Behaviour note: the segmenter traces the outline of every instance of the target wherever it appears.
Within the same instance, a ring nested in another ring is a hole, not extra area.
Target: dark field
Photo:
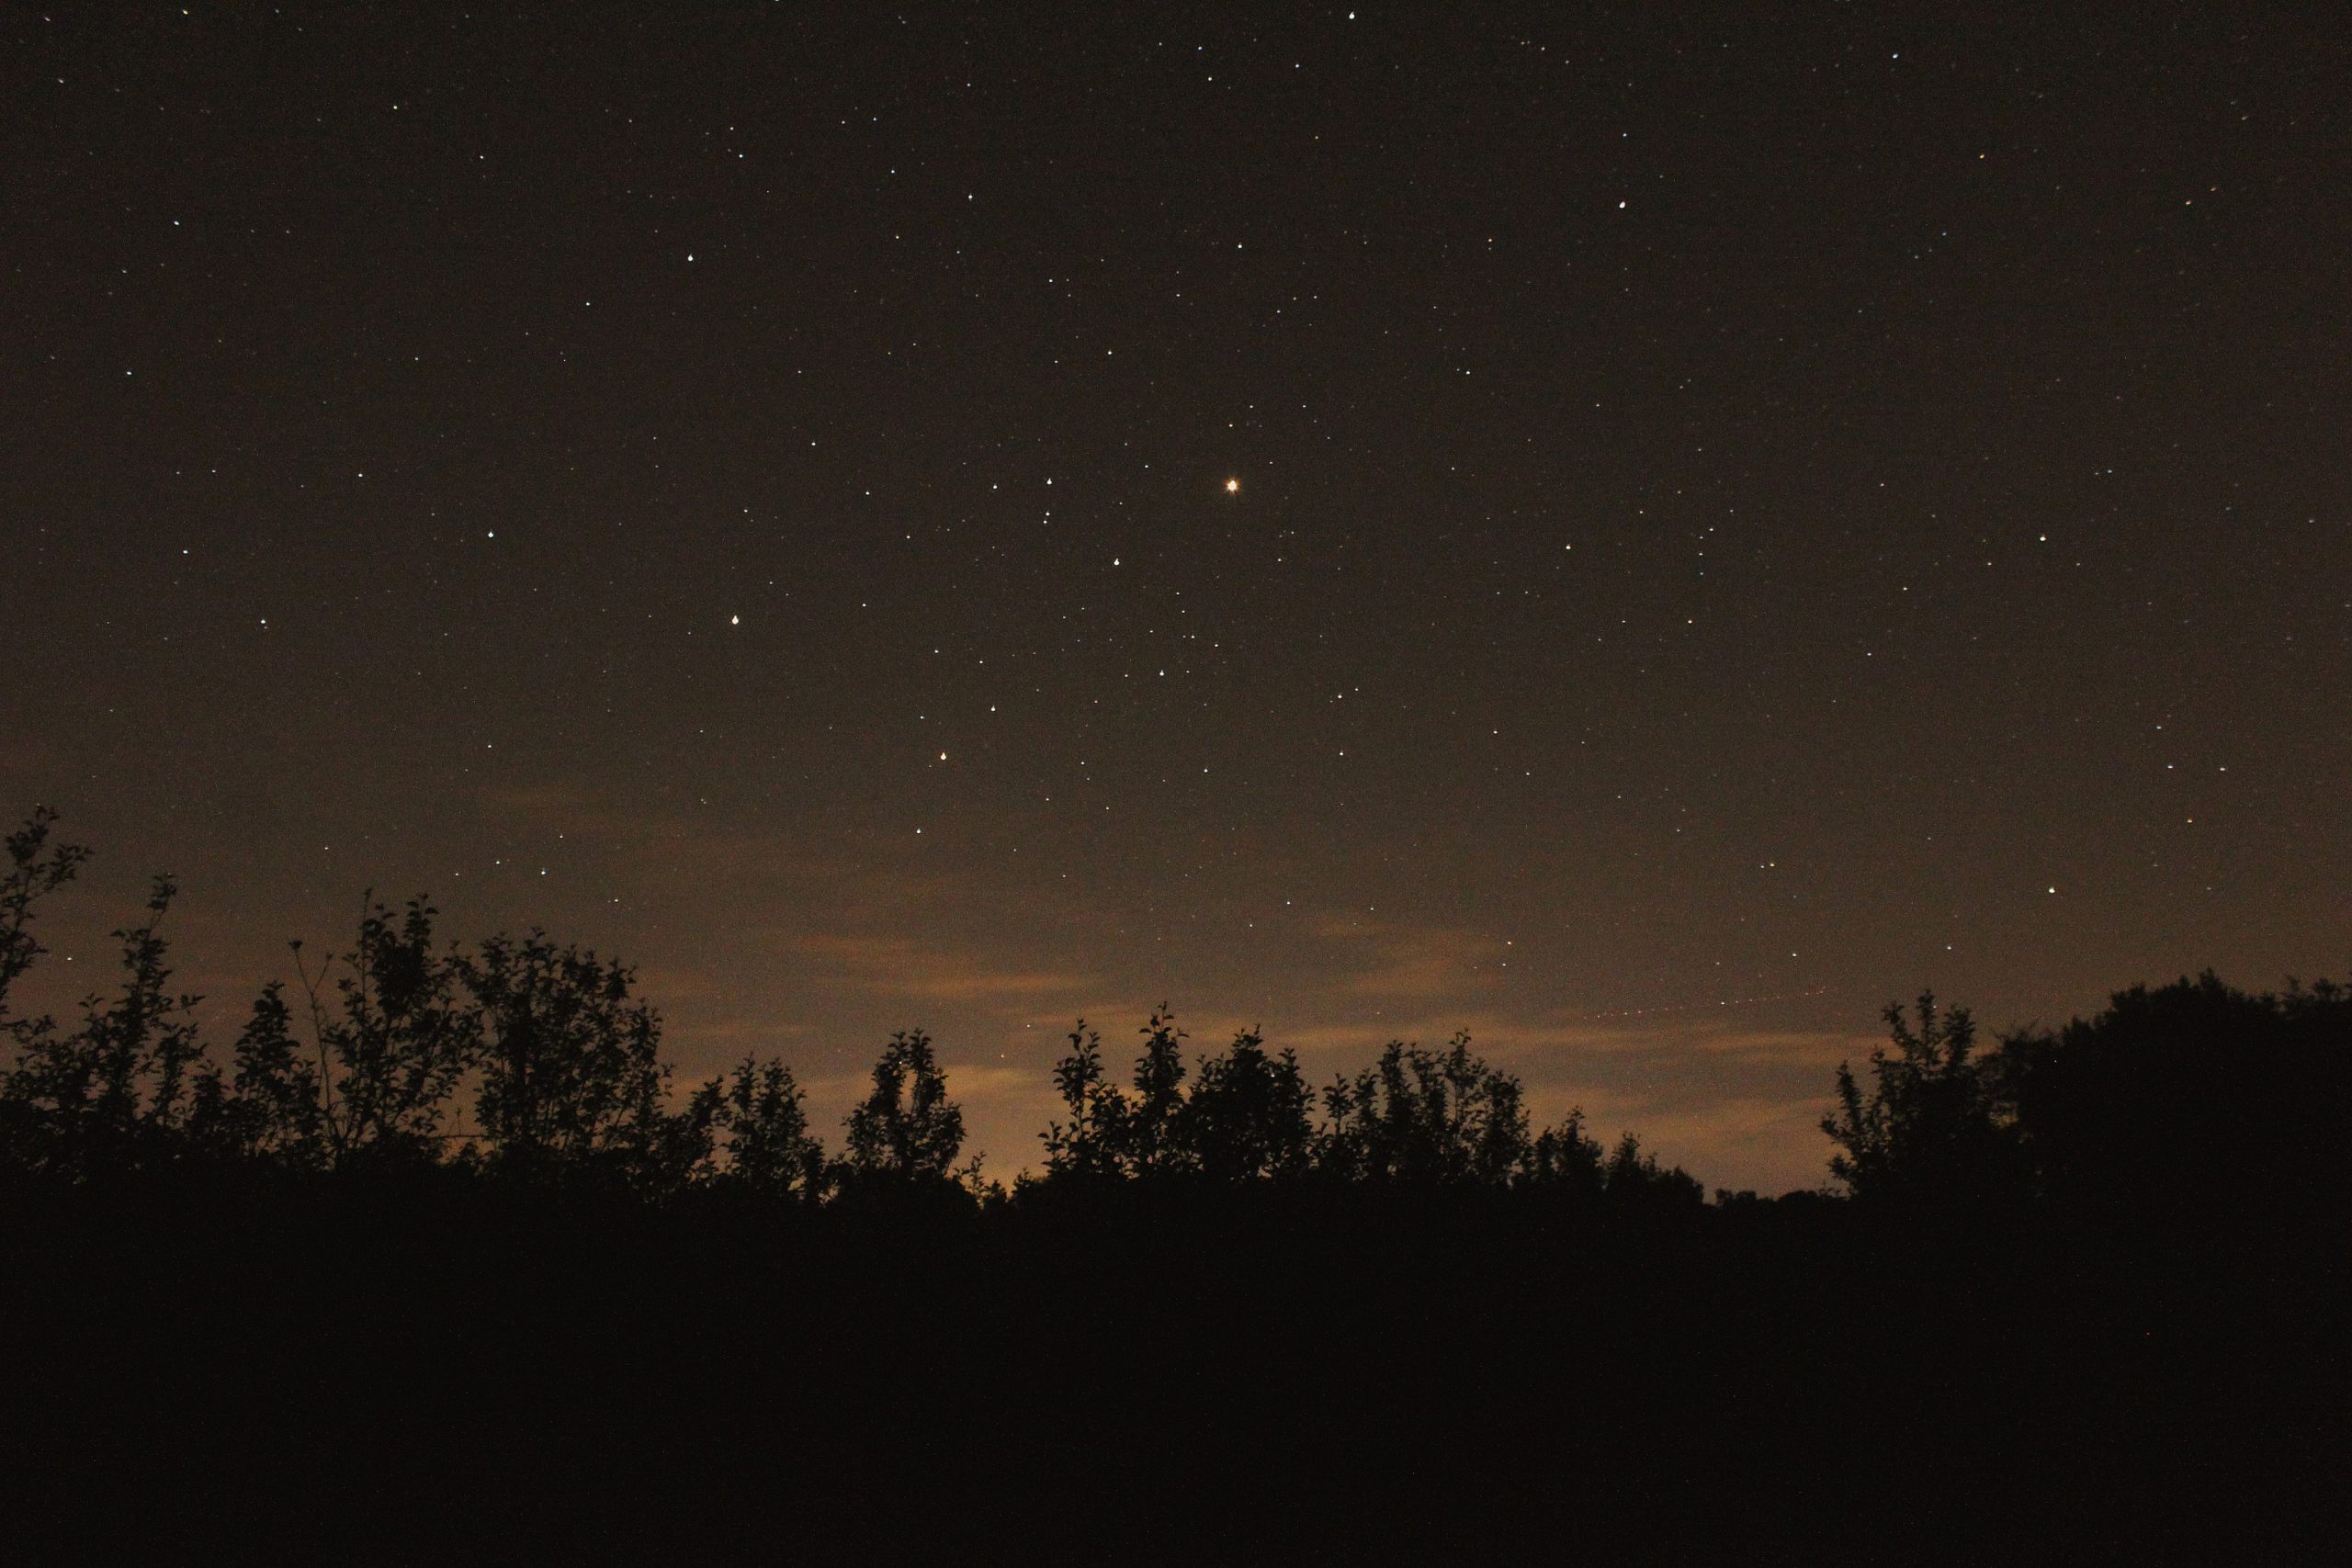
[[[1030,1202],[988,1213],[607,1210],[433,1179],[404,1188],[83,1192],[7,1210],[6,1321],[12,1555],[413,1561],[547,1556],[1203,1561],[1337,1560],[1396,1551],[1559,1560],[1599,1550],[1636,1559],[2094,1561],[2316,1558],[2336,1533],[2343,1382],[2339,1344],[2320,1323],[2339,1249],[2313,1235],[2230,1239],[2084,1230],[2042,1216],[1926,1227],[1805,1199],[1576,1220],[1496,1202],[1261,1193]]]

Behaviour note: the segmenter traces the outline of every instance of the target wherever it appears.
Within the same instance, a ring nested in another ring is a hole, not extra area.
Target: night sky
[[[456,937],[536,925],[637,962],[684,1076],[780,1051],[831,1133],[888,1030],[930,1028],[995,1175],[1035,1162],[1062,1033],[1083,1012],[1119,1051],[1163,998],[1204,1049],[1254,1022],[1323,1080],[1395,1035],[1437,1043],[1457,1029],[1527,1080],[1540,1120],[1577,1104],[1713,1183],[1778,1190],[1822,1180],[1830,1071],[1878,1036],[1877,1009],[1928,986],[2000,1027],[2095,1009],[2111,988],[2211,966],[2242,986],[2344,972],[2352,954],[2352,28],[2324,8],[2020,6],[1952,26],[1948,6],[1312,7],[1272,17],[1186,7],[8,6],[0,10],[0,806],[51,802],[102,858],[44,927],[69,990],[95,982],[148,874],[177,873],[176,955],[223,1039],[294,938],[347,941],[364,893],[433,893]]]

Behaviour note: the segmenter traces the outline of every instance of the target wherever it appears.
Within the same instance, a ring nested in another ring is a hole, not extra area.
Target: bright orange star
[[[1238,478],[1229,478],[1225,484],[1225,490],[1229,494],[1238,492],[1240,487]]]

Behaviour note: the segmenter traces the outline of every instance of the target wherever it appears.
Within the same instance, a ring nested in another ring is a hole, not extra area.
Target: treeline
[[[75,877],[89,852],[59,840],[45,809],[8,837],[0,884],[0,1034],[11,1050],[0,1071],[0,1168],[64,1183],[234,1165],[297,1174],[438,1168],[666,1199],[708,1190],[808,1203],[889,1191],[995,1202],[1010,1195],[963,1154],[965,1125],[929,1035],[900,1031],[883,1048],[835,1152],[810,1127],[803,1089],[784,1060],[752,1057],[679,1095],[661,1050],[660,1021],[625,965],[534,932],[464,945],[438,938],[434,907],[418,898],[397,911],[370,900],[349,949],[315,960],[293,943],[300,987],[266,986],[222,1060],[198,1033],[196,998],[175,992],[162,926],[175,890],[158,879],[140,924],[120,931],[120,981],[70,1024],[10,1010],[8,993],[43,952],[32,927],[40,902]],[[1370,1068],[1311,1090],[1295,1055],[1245,1030],[1222,1052],[1187,1059],[1186,1036],[1165,1008],[1151,1016],[1127,1089],[1112,1081],[1098,1033],[1080,1021],[1054,1075],[1068,1113],[1044,1132],[1045,1169],[1014,1190],[1118,1183],[1393,1183],[1699,1204],[1704,1190],[1688,1173],[1661,1166],[1630,1133],[1605,1149],[1577,1113],[1533,1132],[1520,1079],[1480,1060],[1461,1034],[1442,1052],[1395,1042]]]
[[[2009,1032],[1982,1050],[1971,1013],[1922,995],[1914,1011],[1888,1006],[1889,1043],[1872,1052],[1864,1078],[1841,1065],[1823,1129],[1836,1145],[1830,1172],[1850,1196],[1877,1206],[1978,1210],[2033,1202],[2170,1226],[2184,1242],[2192,1229],[2248,1234],[2340,1206],[2347,1183],[2339,1150],[2352,1124],[2352,990],[2325,979],[2256,995],[2226,985],[2209,971],[2196,979],[2119,991],[2095,1018]]]
[[[1697,1207],[1700,1182],[1646,1154],[1632,1133],[1604,1147],[1577,1112],[1540,1132],[1532,1125],[1520,1078],[1480,1059],[1464,1033],[1440,1051],[1396,1041],[1369,1067],[1313,1089],[1295,1055],[1246,1029],[1217,1054],[1192,1056],[1171,1014],[1155,1011],[1123,1083],[1082,1020],[1053,1073],[1063,1111],[1043,1133],[1044,1169],[1006,1188],[983,1178],[930,1036],[912,1030],[889,1038],[834,1150],[810,1126],[803,1090],[785,1061],[753,1056],[680,1094],[661,1052],[660,1021],[625,965],[533,932],[466,945],[440,940],[430,904],[368,905],[351,946],[318,960],[293,943],[299,986],[266,986],[223,1057],[198,1034],[195,998],[175,992],[162,928],[175,888],[159,878],[141,923],[121,931],[119,984],[70,1023],[12,1011],[8,993],[43,953],[33,928],[40,903],[74,878],[89,852],[59,840],[45,808],[7,837],[0,905],[0,1171],[67,1183],[211,1168],[304,1174],[440,1170],[663,1200],[716,1191],[808,1204],[889,1192],[963,1204],[1145,1185],[1283,1185],[1519,1194],[1527,1200]],[[2327,981],[2256,996],[2206,976],[2120,993],[2096,1019],[2008,1033],[1983,1050],[1971,1015],[1928,997],[1885,1010],[1890,1043],[1831,1085],[1829,1173],[1845,1193],[1871,1205],[1980,1208],[2040,1201],[2183,1214],[2298,1203],[2343,1184],[2324,1156],[2343,1134],[2352,1051],[2352,992]]]
[[[85,863],[41,812],[8,838],[0,876],[0,1502],[15,1561],[733,1558],[788,1549],[842,1562],[1024,1553],[1053,1561],[1544,1561],[1578,1548],[1639,1561],[2166,1562],[2307,1557],[2343,1470],[2343,1166],[2352,996],[2326,983],[2250,996],[2211,977],[2121,993],[2094,1019],[1984,1039],[1964,1009],[1889,1007],[1886,1044],[1824,1086],[1829,1193],[1714,1195],[1624,1140],[1532,1122],[1521,1081],[1470,1049],[1392,1043],[1363,1069],[1318,1087],[1253,1030],[1200,1055],[1162,1009],[1125,1062],[1080,1023],[1058,1063],[1040,1169],[1006,1189],[982,1179],[930,1038],[892,1036],[838,1137],[820,1138],[786,1063],[752,1057],[703,1084],[676,1084],[628,968],[538,934],[450,944],[427,904],[368,908],[350,945],[262,992],[232,1039],[207,1043],[166,961],[167,883],[121,936],[120,978],[69,1021],[13,1012],[7,996],[39,959],[37,912]]]

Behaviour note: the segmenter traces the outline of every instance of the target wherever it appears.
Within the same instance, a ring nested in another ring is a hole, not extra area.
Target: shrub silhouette
[[[1342,1076],[1322,1091],[1327,1124],[1318,1143],[1317,1162],[1326,1173],[1348,1180],[1401,1181],[1419,1184],[1500,1186],[1526,1172],[1532,1154],[1521,1084],[1515,1076],[1492,1068],[1471,1053],[1467,1032],[1457,1033],[1442,1055],[1400,1042],[1389,1043],[1376,1064],[1350,1079]]]
[[[1294,1052],[1269,1053],[1255,1029],[1238,1032],[1226,1053],[1201,1060],[1195,1083],[1173,1125],[1182,1168],[1213,1180],[1229,1182],[1299,1177],[1309,1170],[1315,1135],[1309,1114],[1311,1098]]]
[[[707,1106],[709,1122],[724,1137],[725,1164],[707,1173],[710,1181],[763,1196],[810,1201],[823,1196],[827,1183],[827,1159],[821,1142],[809,1131],[802,1092],[788,1066],[777,1058],[762,1062],[749,1056],[725,1078],[712,1080],[696,1092],[695,1107]]]
[[[398,917],[371,896],[365,900],[356,940],[348,953],[328,959],[314,974],[303,964],[300,942],[291,943],[304,985],[319,1061],[320,1116],[330,1166],[402,1166],[437,1162],[451,1128],[450,1101],[464,1077],[481,1063],[485,1048],[483,1009],[468,988],[469,967],[460,953],[435,947],[434,923],[437,911],[422,897],[412,899]]]
[[[217,1067],[206,1062],[193,1016],[198,998],[171,992],[166,942],[159,931],[175,893],[168,876],[153,882],[143,924],[117,931],[122,974],[116,996],[86,998],[78,1025],[62,1031],[51,1017],[6,1018],[16,1059],[0,1071],[0,1142],[11,1165],[33,1174],[69,1179],[163,1168],[192,1156],[220,1129],[225,1094]],[[85,856],[76,846],[44,849],[50,819],[38,816],[8,841],[10,866],[0,897],[0,982],[18,979],[41,951],[27,930],[34,899],[69,881]]]
[[[1107,1079],[1099,1034],[1080,1018],[1069,1036],[1069,1053],[1057,1065],[1052,1077],[1070,1120],[1052,1122],[1041,1136],[1046,1146],[1047,1174],[1067,1180],[1098,1181],[1125,1174],[1131,1134],[1129,1100]]]
[[[1320,1125],[1294,1052],[1270,1053],[1257,1030],[1241,1031],[1225,1054],[1198,1060],[1189,1092],[1173,1012],[1163,1003],[1146,1023],[1131,1095],[1108,1081],[1098,1034],[1080,1020],[1054,1075],[1069,1118],[1046,1128],[1047,1179],[1066,1182],[1195,1178],[1225,1182],[1312,1179],[1333,1184],[1525,1190],[1556,1201],[1619,1196],[1703,1201],[1703,1187],[1678,1168],[1661,1168],[1628,1133],[1613,1157],[1585,1133],[1581,1111],[1532,1139],[1521,1081],[1473,1054],[1466,1032],[1457,1034],[1442,1053],[1393,1041],[1374,1064],[1351,1077],[1342,1074],[1322,1090]]]
[[[847,1117],[843,1174],[853,1181],[886,1180],[911,1184],[946,1181],[953,1176],[965,1133],[960,1109],[947,1097],[944,1076],[938,1066],[933,1043],[924,1032],[919,1030],[895,1032],[872,1070],[872,1088],[866,1099]]]
[[[2343,1191],[2343,1178],[2331,1155],[2344,1134],[2343,1108],[2352,1098],[2352,991],[2324,979],[2307,988],[2292,983],[2283,994],[2251,994],[2228,986],[2210,971],[2154,989],[2140,985],[2113,994],[2108,1009],[2057,1031],[2025,1030],[2005,1038],[1992,1066],[2003,1107],[2011,1117],[2037,1187],[2053,1200],[2121,1213],[2135,1211],[2222,1227],[2301,1208]]]
[[[2014,1133],[1998,1102],[1996,1076],[1975,1053],[1974,1021],[1965,1008],[1939,1010],[1932,993],[1919,997],[1916,1029],[1900,1004],[1890,1003],[1883,1011],[1894,1054],[1875,1047],[1869,1061],[1873,1082],[1866,1095],[1849,1065],[1840,1064],[1836,1082],[1836,1108],[1820,1124],[1840,1149],[1830,1162],[1831,1173],[1858,1199],[1875,1201],[1962,1202],[2015,1196],[2022,1190],[2023,1168]]]
[[[667,1111],[671,1069],[659,1056],[660,1022],[650,1004],[631,995],[632,971],[574,947],[558,948],[535,931],[520,942],[495,935],[455,961],[458,979],[481,1021],[475,1118],[487,1158],[514,1174],[539,1177],[568,1171],[595,1172],[637,1187],[673,1189],[708,1156],[709,1100],[697,1097],[679,1117]]]

